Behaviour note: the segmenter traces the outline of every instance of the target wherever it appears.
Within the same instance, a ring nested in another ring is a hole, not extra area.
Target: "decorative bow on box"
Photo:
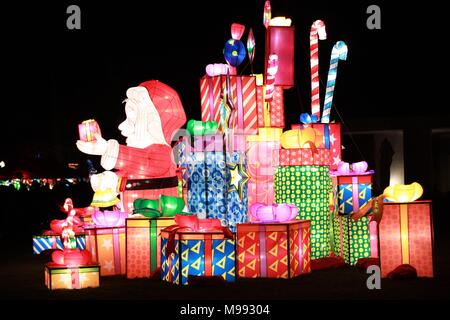
[[[311,115],[307,113],[304,113],[300,114],[300,122],[304,124],[318,123],[318,116],[314,114],[312,115]]]
[[[204,122],[196,120],[189,120],[187,124],[187,126],[186,130],[192,135],[207,135],[214,134],[217,132],[218,128],[218,123],[214,121],[208,121]]]
[[[415,182],[408,185],[400,184],[393,185],[386,188],[383,193],[386,197],[387,200],[395,202],[412,202],[416,200],[422,196],[423,190],[422,186],[419,183]]]
[[[195,215],[184,215],[176,214],[175,219],[176,225],[170,226],[164,230],[169,232],[169,236],[167,245],[166,250],[166,256],[170,256],[170,254],[174,252],[175,248],[174,239],[175,241],[175,234],[178,232],[188,232],[211,233],[223,233],[225,239],[235,239],[233,234],[228,227],[223,227],[219,219],[212,218],[204,219],[200,219]]]
[[[298,209],[296,205],[290,204],[279,204],[265,205],[261,203],[254,203],[250,208],[250,212],[253,217],[258,221],[255,222],[284,222],[292,220],[295,220],[298,214]]]
[[[316,148],[320,146],[323,142],[323,136],[321,132],[313,128],[309,127],[308,128],[288,130],[281,135],[281,143],[282,147],[286,149],[301,148],[309,148],[316,152]]]
[[[94,223],[97,227],[121,227],[125,225],[125,220],[128,216],[127,213],[123,212],[115,211],[102,211],[98,210],[92,214],[92,219]]]
[[[367,171],[368,167],[367,161],[363,161],[350,164],[350,163],[342,161],[341,160],[338,164],[338,170],[334,171],[330,171],[330,175],[343,176],[364,175],[369,175],[374,173],[374,171],[372,170]]]
[[[144,216],[149,218],[168,217],[172,217],[182,212],[183,208],[185,207],[185,203],[183,198],[171,196],[161,195],[160,197],[161,209],[161,213],[159,210],[159,205],[158,200],[150,199],[137,198],[133,203],[134,207],[133,214],[140,214]]]

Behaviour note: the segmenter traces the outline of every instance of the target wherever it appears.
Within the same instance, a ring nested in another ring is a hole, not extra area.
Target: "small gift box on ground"
[[[377,225],[376,221],[371,221],[371,216],[364,216],[357,220],[352,219],[350,216],[342,216],[333,214],[332,231],[331,229],[332,252],[337,256],[341,256],[348,265],[355,265],[360,258],[367,258],[369,257],[378,258],[378,244]]]
[[[85,227],[86,241],[86,249],[91,252],[92,263],[98,263],[101,267],[101,276],[122,275],[126,273],[125,264],[125,258],[126,254],[125,247],[125,227],[97,227],[93,225]]]
[[[126,219],[126,272],[127,278],[149,278],[161,267],[161,251],[160,234],[162,229],[175,224],[175,220],[172,218],[163,218],[151,219],[143,217],[134,217]]]
[[[219,219],[199,219],[196,225],[177,220],[178,225],[161,230],[161,279],[170,283],[187,285],[189,281],[189,277],[201,276],[205,277],[214,276],[221,276],[225,281],[232,282],[235,280],[235,242],[232,234],[228,228],[221,227]],[[203,228],[201,222],[215,222],[215,224]],[[191,216],[188,218],[182,218],[190,220],[192,219],[197,220],[196,216]]]
[[[279,223],[256,223],[238,224],[237,229],[237,276],[243,278],[291,278],[311,272],[310,261],[310,221],[306,220],[295,220]]]
[[[237,223],[242,223],[247,221],[247,182],[249,178],[246,169],[246,158],[244,153],[240,152],[225,152],[217,150],[216,152],[190,152],[188,162],[188,211],[197,213],[200,217],[209,218],[216,218],[221,220],[222,224],[228,226],[233,232]]]
[[[243,133],[250,134],[256,134],[258,122],[257,119],[257,113],[256,76],[240,76],[230,75],[230,98],[234,106],[231,117],[236,119],[234,129],[240,129]],[[226,86],[226,75],[209,76],[205,75],[200,80],[201,110],[201,117],[202,121],[215,121],[220,124],[222,96]]]
[[[291,128],[294,129],[298,129],[311,127],[319,131],[323,137],[323,143],[317,147],[320,148],[324,148],[330,150],[331,154],[329,161],[329,165],[331,170],[336,170],[341,159],[341,151],[342,146],[341,137],[341,128],[340,123],[310,123],[308,124],[293,124]]]
[[[276,169],[274,182],[275,186],[275,198],[277,203],[297,204],[300,220],[311,220],[311,258],[316,259],[328,256],[330,251],[329,240],[329,233],[330,229],[329,220],[329,201],[331,180],[329,174],[329,166],[281,166]]]
[[[414,267],[417,271],[417,277],[433,277],[433,235],[432,212],[432,201],[421,200],[404,203],[385,202],[384,207],[382,218],[379,226],[380,262],[382,277],[385,277],[398,266],[404,264],[408,264]]]
[[[45,284],[49,290],[64,289],[72,289],[95,288],[100,286],[100,266],[96,264],[79,266],[61,266],[51,262],[46,264],[45,269]]]
[[[41,254],[43,251],[57,249],[63,249],[64,247],[63,242],[60,235],[48,235],[42,234],[44,235],[39,235],[33,236],[33,254]],[[86,248],[85,235],[80,233],[75,235],[76,241],[76,247],[81,250]]]

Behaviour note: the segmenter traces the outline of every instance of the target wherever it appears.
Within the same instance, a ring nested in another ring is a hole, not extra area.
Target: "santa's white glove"
[[[92,141],[84,141],[78,140],[76,143],[77,147],[81,152],[92,155],[103,155],[106,153],[108,145],[107,140],[103,139],[101,135],[96,133],[95,136],[96,140]]]
[[[95,193],[97,191],[110,189],[111,190],[116,190],[118,183],[118,176],[113,172],[109,171],[105,171],[105,172],[98,174],[92,175],[90,179],[91,186]]]

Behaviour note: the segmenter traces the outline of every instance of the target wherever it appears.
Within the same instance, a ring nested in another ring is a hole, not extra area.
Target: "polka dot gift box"
[[[274,182],[275,188],[275,199],[277,203],[288,203],[297,205],[299,213],[298,219],[311,221],[310,245],[311,247],[311,259],[316,259],[329,256],[330,251],[329,238],[329,232],[330,228],[329,221],[329,196],[331,184],[331,179],[328,173],[330,167],[326,166],[281,166],[276,169]]]

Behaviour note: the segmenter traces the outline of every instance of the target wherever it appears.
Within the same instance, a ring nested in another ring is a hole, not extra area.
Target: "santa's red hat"
[[[182,127],[186,121],[186,116],[181,101],[177,92],[167,85],[157,80],[151,80],[141,83],[139,86],[146,88],[153,103],[160,116],[162,128],[166,142],[170,145],[172,138],[178,129]]]

